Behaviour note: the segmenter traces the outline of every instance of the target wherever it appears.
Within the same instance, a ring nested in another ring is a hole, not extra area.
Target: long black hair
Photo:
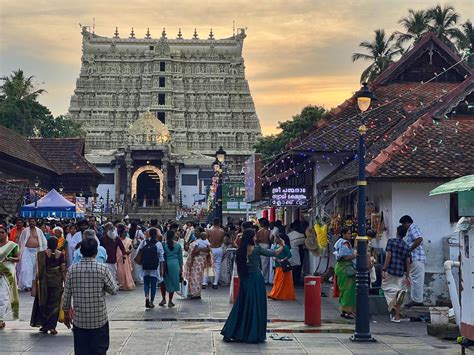
[[[236,253],[236,259],[237,269],[239,277],[244,277],[248,275],[247,258],[247,250],[249,245],[255,245],[254,239],[255,233],[255,229],[245,229],[242,235],[241,243]]]
[[[137,223],[135,222],[131,222],[129,232],[129,237],[133,240],[135,238],[137,230]]]
[[[174,242],[175,234],[173,230],[168,230],[166,234],[166,242],[169,250],[173,250],[174,248]]]
[[[148,234],[152,243],[156,243],[157,241],[158,230],[154,227],[150,227],[148,231]]]

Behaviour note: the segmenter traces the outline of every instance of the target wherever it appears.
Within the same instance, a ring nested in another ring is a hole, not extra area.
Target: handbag
[[[180,289],[178,292],[179,295],[183,298],[187,298],[188,294],[188,280],[187,280],[183,278],[180,283]]]
[[[292,270],[292,267],[289,261],[289,260],[286,259],[286,260],[279,261],[281,267],[283,272],[287,272]]]

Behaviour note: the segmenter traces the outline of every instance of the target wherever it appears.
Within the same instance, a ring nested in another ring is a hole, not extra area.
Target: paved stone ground
[[[352,343],[349,338],[353,331],[354,324],[339,317],[336,299],[322,298],[323,326],[319,328],[305,326],[303,322],[304,316],[302,290],[297,290],[297,301],[291,302],[268,301],[268,334],[266,343],[257,345],[247,344],[224,343],[219,332],[231,307],[228,301],[228,288],[204,290],[202,300],[181,300],[178,295],[175,308],[167,308],[157,307],[152,310],[145,310],[141,287],[133,291],[123,292],[107,298],[110,317],[111,337],[110,354],[223,354],[230,353],[263,354],[268,353],[299,354],[375,354],[379,353],[404,354],[460,354],[460,347],[453,342],[440,340],[426,335],[426,324],[404,321],[398,325],[388,321],[388,316],[382,316],[372,319],[371,330],[378,343]],[[0,332],[0,354],[72,354],[72,334],[61,323],[58,327],[59,334],[55,336],[39,334],[37,330],[29,327],[29,318],[33,300],[27,293],[21,293],[20,321],[7,321],[7,328]],[[270,334],[287,335],[292,341],[272,340]]]

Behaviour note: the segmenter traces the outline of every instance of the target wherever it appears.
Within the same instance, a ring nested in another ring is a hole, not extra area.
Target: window
[[[164,125],[165,123],[165,112],[156,112],[156,116]]]
[[[150,45],[149,48],[150,51],[153,51],[154,50],[154,46],[152,45]]]
[[[165,72],[166,67],[166,63],[164,62],[160,62],[160,72]]]
[[[114,173],[103,173],[104,176],[101,181],[100,184],[113,184],[115,183],[114,178],[115,177]]]
[[[182,186],[197,186],[197,175],[193,174],[182,174]]]
[[[159,77],[159,87],[161,88],[165,88],[166,82],[165,77]]]
[[[165,94],[158,94],[158,104],[161,105],[165,105]]]

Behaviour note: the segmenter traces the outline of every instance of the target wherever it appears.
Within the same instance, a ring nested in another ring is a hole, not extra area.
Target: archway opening
[[[148,206],[153,205],[159,204],[160,196],[160,178],[155,172],[151,171],[145,171],[140,174],[137,179],[137,199],[140,205],[143,200],[144,204]]]

